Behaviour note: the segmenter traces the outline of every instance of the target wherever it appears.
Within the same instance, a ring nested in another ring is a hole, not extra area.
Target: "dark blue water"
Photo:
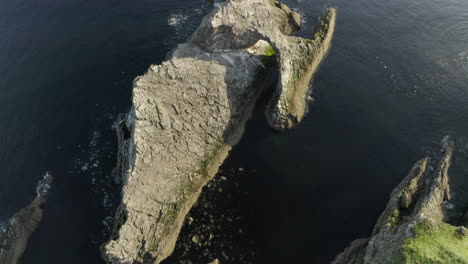
[[[456,140],[458,149],[451,172],[453,184],[455,209],[464,207],[468,198],[468,121],[468,2],[464,0],[367,1],[363,0],[349,1],[341,0],[307,1],[286,1],[306,16],[308,22],[299,35],[310,35],[314,19],[328,6],[338,7],[337,29],[331,52],[313,82],[315,100],[305,120],[298,128],[283,134],[274,133],[263,123],[262,108],[258,108],[247,128],[246,135],[222,168],[227,172],[245,168],[238,181],[242,194],[236,204],[224,203],[226,211],[234,209],[242,216],[241,226],[249,233],[234,248],[254,250],[256,254],[249,260],[254,263],[327,263],[354,238],[368,236],[390,193],[418,158],[437,152],[442,138],[448,134]],[[119,186],[113,184],[111,178],[115,158],[116,140],[111,126],[130,106],[132,80],[151,64],[160,63],[167,52],[190,35],[210,6],[202,0],[126,1],[42,0],[0,1],[0,168],[2,172],[0,190],[0,219],[5,220],[33,199],[36,182],[48,171],[56,177],[42,225],[32,238],[23,260],[23,264],[100,263],[98,246],[105,237],[107,216],[111,216]],[[255,242],[254,247],[244,244],[243,240]]]
[[[197,21],[184,28],[168,25],[168,18],[172,13],[198,16],[205,3],[201,1],[168,1],[164,3],[151,1],[79,1],[75,0],[55,1],[0,1],[0,91],[0,166],[1,170],[0,201],[0,219],[4,220],[30,202],[34,196],[36,182],[48,171],[56,177],[46,209],[44,220],[39,230],[34,235],[22,263],[67,263],[82,264],[101,263],[98,248],[103,239],[104,218],[113,214],[110,210],[114,202],[110,190],[115,189],[110,178],[115,161],[116,141],[112,126],[119,114],[128,111],[131,101],[131,88],[134,77],[144,72],[150,64],[162,61],[166,53],[196,28]]]

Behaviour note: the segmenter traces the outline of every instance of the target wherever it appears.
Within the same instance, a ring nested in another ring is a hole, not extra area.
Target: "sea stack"
[[[112,237],[102,247],[103,257],[111,264],[160,263],[172,253],[179,233],[187,214],[197,199],[203,187],[214,176],[230,150],[240,139],[245,125],[260,95],[268,88],[276,88],[275,96],[281,98],[305,93],[303,84],[310,79],[308,69],[315,69],[319,61],[310,57],[316,53],[327,53],[320,46],[331,39],[328,32],[333,28],[335,10],[327,10],[328,23],[318,22],[319,29],[312,40],[289,36],[301,27],[301,16],[279,2],[267,0],[229,0],[219,4],[203,19],[202,23],[187,42],[179,45],[167,55],[167,59],[160,65],[152,65],[144,75],[135,79],[133,90],[133,106],[118,128],[119,149],[117,170],[123,185],[121,203],[117,210]],[[274,128],[286,127],[281,120],[291,108],[281,108],[281,112],[270,106],[269,120]],[[286,90],[282,84],[287,84]]]
[[[454,225],[454,223],[462,223],[461,219],[457,220],[447,212],[448,203],[451,198],[448,170],[450,166],[454,149],[454,143],[446,138],[442,151],[443,155],[435,165],[435,171],[431,168],[429,158],[424,158],[417,162],[410,171],[408,175],[393,191],[387,206],[379,218],[370,238],[356,240],[343,252],[338,255],[333,264],[407,263],[468,263],[468,238],[464,233],[466,227]]]

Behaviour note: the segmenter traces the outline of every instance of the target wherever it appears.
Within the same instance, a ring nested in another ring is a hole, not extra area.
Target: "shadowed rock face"
[[[43,213],[43,207],[46,201],[49,189],[52,182],[52,177],[48,172],[38,184],[36,191],[37,195],[30,205],[22,209],[11,218],[4,230],[0,229],[0,263],[10,264],[14,264],[18,263],[26,247],[31,234],[37,229],[42,219]]]
[[[371,237],[367,239],[359,239],[353,242],[344,252],[339,254],[333,263],[337,264],[352,263],[462,263],[468,263],[468,239],[463,235],[458,234],[464,227],[457,227],[447,224],[448,219],[444,205],[450,198],[450,189],[448,172],[454,150],[454,143],[450,140],[445,140],[443,144],[443,156],[438,163],[435,170],[430,169],[428,158],[424,158],[416,163],[407,176],[394,190],[391,195],[390,200],[385,210],[380,217],[374,229]]]
[[[116,213],[116,221],[112,237],[102,248],[104,259],[113,264],[159,263],[172,253],[178,235],[186,215],[198,197],[202,188],[214,175],[232,147],[239,141],[245,125],[259,96],[265,88],[273,86],[275,71],[280,73],[280,87],[294,76],[296,65],[307,65],[310,58],[305,59],[314,49],[318,42],[290,36],[300,25],[300,16],[282,4],[268,0],[230,0],[220,4],[207,16],[187,43],[178,46],[161,65],[152,65],[146,74],[134,80],[133,97],[133,106],[118,130],[119,147],[117,171],[123,182],[122,201]]]

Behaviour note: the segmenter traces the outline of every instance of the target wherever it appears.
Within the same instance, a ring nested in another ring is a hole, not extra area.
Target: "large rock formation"
[[[318,20],[313,38],[307,39],[289,36],[295,29],[300,27],[301,20],[299,15],[293,12],[285,5],[276,1],[264,0],[240,0],[236,1],[229,1],[217,11],[208,15],[193,37],[192,42],[209,51],[244,48],[250,46],[259,39],[267,40],[279,54],[278,60],[279,68],[279,81],[270,103],[266,110],[266,117],[269,125],[278,130],[283,130],[292,127],[303,119],[306,109],[306,98],[310,81],[329,49],[334,31],[336,15],[335,9],[328,9],[325,16]]]
[[[167,56],[167,60],[160,65],[151,66],[147,73],[135,80],[133,92],[133,106],[118,130],[119,148],[117,172],[121,175],[123,187],[121,204],[118,209],[113,235],[103,247],[103,256],[108,262],[116,264],[159,263],[171,254],[185,217],[199,195],[203,186],[214,176],[232,146],[236,144],[259,96],[266,87],[272,87],[278,72],[280,81],[278,95],[287,97],[294,92],[295,84],[303,94],[304,87],[297,83],[300,78],[303,85],[308,78],[306,71],[317,59],[310,59],[317,52],[324,53],[326,49],[320,48],[321,44],[330,40],[333,27],[334,10],[328,11],[329,22],[319,24],[323,29],[311,40],[288,36],[300,27],[301,17],[282,4],[268,0],[230,0],[220,4],[203,19],[202,23],[187,43],[180,45]],[[274,126],[283,127],[283,119],[288,108],[275,108],[270,120]]]
[[[265,115],[268,122],[271,127],[277,130],[283,130],[291,128],[303,120],[307,110],[307,102],[306,97],[310,93],[309,86],[313,76],[321,63],[325,58],[330,48],[335,26],[336,13],[335,9],[328,9],[324,17],[319,18],[315,28],[315,32],[312,39],[294,38],[287,41],[272,42],[277,43],[277,47],[280,52],[290,50],[295,46],[301,50],[288,56],[282,56],[280,59],[280,65],[281,69],[280,76],[280,80],[277,85],[275,92],[266,110]]]
[[[5,264],[14,264],[19,263],[21,256],[26,248],[29,239],[31,235],[38,227],[43,215],[43,206],[46,201],[52,180],[51,174],[47,173],[44,177],[38,184],[36,191],[37,195],[30,205],[22,209],[11,218],[10,219],[4,229],[0,227],[0,263]]]
[[[468,238],[464,232],[464,226],[454,226],[446,222],[462,222],[451,219],[447,213],[447,201],[451,199],[448,171],[454,150],[454,145],[452,141],[446,140],[443,147],[444,154],[434,171],[429,165],[429,159],[425,158],[417,162],[406,177],[395,189],[385,210],[380,217],[370,238],[356,240],[335,259],[334,264],[389,263],[468,263]]]

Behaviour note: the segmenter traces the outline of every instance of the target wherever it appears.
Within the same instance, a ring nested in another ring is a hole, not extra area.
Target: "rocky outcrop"
[[[266,110],[265,116],[270,126],[277,130],[283,130],[291,128],[303,120],[307,110],[307,95],[312,92],[308,89],[313,76],[326,56],[330,48],[335,26],[336,14],[336,9],[328,9],[326,15],[320,18],[316,25],[315,32],[312,39],[295,38],[285,42],[278,42],[278,48],[280,52],[290,50],[295,46],[301,50],[292,54],[294,56],[281,57],[280,62],[281,71],[280,74],[280,81],[277,85],[275,92]],[[282,46],[283,43],[287,45]]]
[[[37,194],[36,198],[26,207],[22,209],[10,219],[4,229],[0,228],[0,263],[14,264],[19,263],[21,256],[26,248],[29,239],[31,235],[38,227],[42,219],[43,213],[43,207],[46,201],[52,180],[52,176],[48,172],[40,182],[39,182],[36,190]]]
[[[300,15],[292,11],[285,5],[276,1],[265,0],[245,1],[239,0],[237,1],[229,1],[217,11],[208,15],[193,37],[192,42],[209,51],[228,49],[237,49],[250,46],[259,39],[267,40],[278,54],[279,74],[279,81],[276,86],[275,92],[266,110],[266,118],[271,127],[278,130],[283,130],[292,127],[303,119],[306,109],[306,98],[309,91],[309,84],[314,74],[325,57],[330,47],[335,26],[336,10],[331,8],[327,10],[326,15],[318,20],[312,39],[306,39],[289,35],[300,27],[301,21]]]
[[[448,224],[449,218],[445,208],[448,200],[451,198],[448,171],[454,150],[454,145],[452,141],[445,139],[443,149],[443,156],[434,170],[429,165],[429,159],[425,158],[417,162],[406,177],[395,189],[385,210],[380,217],[374,229],[371,237],[367,239],[360,239],[352,243],[344,252],[339,254],[333,263],[337,264],[366,263],[468,263],[468,238],[462,234],[461,228]]]
[[[159,263],[173,251],[177,237],[185,217],[199,195],[203,186],[212,178],[232,147],[238,142],[259,95],[267,88],[275,85],[275,76],[279,75],[280,83],[285,83],[303,73],[296,67],[306,67],[310,60],[309,56],[318,45],[317,38],[310,40],[288,36],[300,27],[301,17],[282,4],[268,0],[230,0],[220,4],[204,18],[200,26],[187,42],[178,46],[161,65],[153,65],[146,73],[135,80],[133,91],[133,107],[118,128],[119,150],[117,172],[122,178],[122,201],[116,213],[114,231],[111,238],[102,248],[103,256],[108,262],[116,264]]]

